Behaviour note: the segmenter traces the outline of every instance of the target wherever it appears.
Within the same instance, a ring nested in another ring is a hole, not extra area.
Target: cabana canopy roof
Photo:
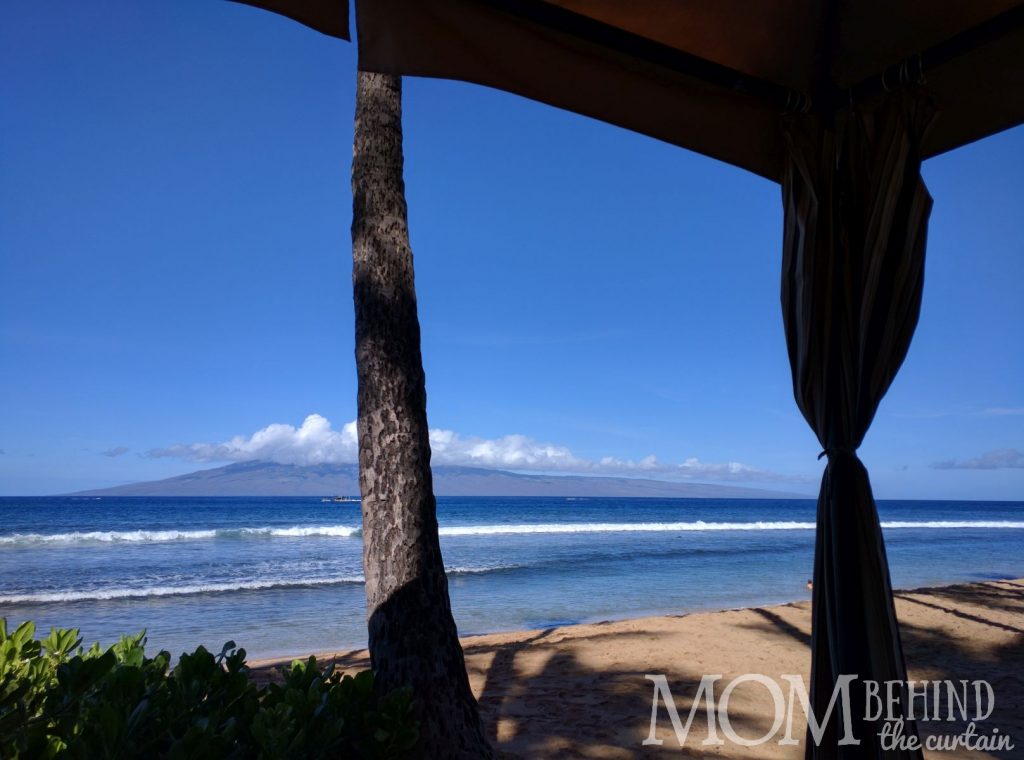
[[[922,146],[923,157],[931,156],[1024,122],[1024,1],[1012,0],[642,0],[356,0],[360,65],[364,70],[457,79],[495,87],[631,129],[722,160],[778,181],[782,174],[784,147],[779,115],[808,109],[823,114],[908,82],[920,82],[939,115]],[[244,0],[286,14],[328,34],[347,36],[347,3],[342,0]]]

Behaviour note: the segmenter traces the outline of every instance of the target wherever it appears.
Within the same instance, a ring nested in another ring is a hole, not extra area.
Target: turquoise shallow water
[[[174,654],[202,643],[214,648],[231,638],[259,657],[363,646],[365,638],[359,505],[325,503],[309,498],[61,498],[0,498],[0,614],[13,622],[31,618],[42,626],[79,626],[87,640],[111,641],[120,633],[148,629],[151,648],[167,648]],[[613,618],[760,604],[805,598],[812,565],[814,501],[804,500],[445,498],[438,500],[441,537],[457,622],[463,634]],[[1024,502],[916,502],[879,502],[895,586],[908,587],[1024,575]]]

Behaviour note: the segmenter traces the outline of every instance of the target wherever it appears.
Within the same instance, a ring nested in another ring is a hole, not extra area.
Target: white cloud
[[[115,458],[123,455],[129,451],[128,447],[122,446],[117,446],[101,452],[106,457]]]
[[[454,431],[439,429],[430,430],[430,439],[432,454],[432,463],[510,469],[524,469],[554,471],[574,471],[587,468],[590,464],[587,460],[579,459],[566,447],[540,442],[523,435],[509,435],[494,439],[484,439],[473,437],[463,437]]]
[[[219,444],[202,443],[178,444],[165,449],[155,449],[148,452],[149,457],[174,457],[199,462],[224,462],[269,461],[284,464],[307,465],[350,462],[356,461],[358,446],[355,421],[348,423],[339,431],[333,430],[330,421],[318,414],[307,415],[299,429],[287,424],[271,424],[248,437],[238,436]]]
[[[739,462],[711,463],[702,462],[696,457],[688,458],[680,463],[661,462],[652,454],[638,461],[616,459],[611,457],[606,457],[591,465],[590,470],[607,474],[657,475],[670,477],[674,479],[692,479],[730,481],[762,481],[805,482],[811,479],[799,476],[792,476],[754,468]]]
[[[764,471],[738,462],[705,463],[696,458],[689,458],[680,463],[665,463],[650,455],[636,461],[606,457],[596,460],[578,457],[567,447],[538,441],[527,436],[515,434],[492,439],[464,436],[452,430],[434,429],[429,432],[433,464],[469,466],[513,470],[529,470],[553,473],[657,476],[689,480],[805,482],[806,478]],[[356,421],[348,422],[338,432],[322,415],[310,414],[298,428],[285,424],[271,424],[248,437],[238,436],[221,443],[180,444],[147,452],[149,457],[174,457],[196,462],[226,462],[269,461],[284,464],[307,465],[330,463],[355,463],[359,454]]]
[[[980,470],[1003,469],[1024,469],[1024,453],[1012,448],[1005,448],[986,452],[980,456],[962,461],[948,460],[933,463],[932,467],[936,469],[973,469]]]

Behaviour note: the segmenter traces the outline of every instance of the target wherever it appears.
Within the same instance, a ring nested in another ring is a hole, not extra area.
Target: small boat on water
[[[337,496],[326,498],[321,499],[321,503],[361,503],[361,497]]]

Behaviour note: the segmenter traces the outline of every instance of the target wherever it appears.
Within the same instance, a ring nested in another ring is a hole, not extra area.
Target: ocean
[[[362,579],[359,505],[308,498],[0,498],[0,614],[10,625],[32,618],[43,631],[51,626],[79,627],[86,641],[112,642],[121,634],[147,629],[150,650],[166,649],[176,655],[201,643],[213,649],[232,639],[256,658],[365,647],[365,609]],[[439,522],[455,617],[462,634],[544,627],[619,618],[786,602],[810,597],[805,585],[812,573],[815,503],[811,500],[777,500],[440,497]],[[1024,502],[883,501],[879,503],[894,585],[903,588],[1024,576]]]

